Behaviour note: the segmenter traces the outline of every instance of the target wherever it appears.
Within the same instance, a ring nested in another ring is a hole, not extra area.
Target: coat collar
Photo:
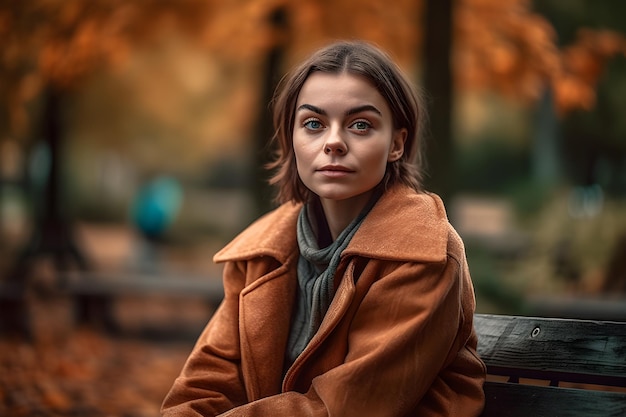
[[[431,262],[439,262],[444,260],[446,255],[449,227],[448,221],[443,203],[437,195],[429,193],[416,193],[408,187],[397,185],[386,191],[368,215],[344,252],[345,255],[354,255],[380,259]],[[271,256],[283,264],[297,250],[296,235],[296,222],[302,204],[286,203],[257,220],[214,256],[215,262],[248,260],[260,256]]]
[[[445,260],[447,252],[448,235],[450,227],[443,203],[437,195],[430,193],[417,193],[407,187],[401,186],[396,186],[387,191],[376,204],[363,223],[344,252],[344,255],[354,255],[389,260],[428,262],[439,262]]]
[[[214,256],[214,262],[238,261],[246,260],[261,256],[270,256],[284,264],[297,247],[296,234],[296,223],[302,204],[286,203],[258,219],[236,237]]]

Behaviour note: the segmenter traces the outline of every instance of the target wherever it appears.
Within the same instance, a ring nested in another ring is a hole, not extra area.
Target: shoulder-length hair
[[[422,132],[427,117],[422,98],[415,90],[400,69],[387,54],[376,47],[364,42],[341,41],[327,46],[314,53],[306,60],[283,78],[279,84],[272,103],[274,132],[271,143],[275,148],[274,160],[266,166],[274,172],[269,183],[278,187],[277,202],[309,202],[314,195],[302,182],[298,175],[292,141],[297,99],[303,85],[310,75],[315,72],[338,74],[346,72],[367,78],[385,99],[392,113],[394,129],[407,129],[407,136],[402,157],[397,161],[388,163],[383,182],[385,188],[397,183],[403,183],[417,190],[421,190],[424,173],[424,166]]]

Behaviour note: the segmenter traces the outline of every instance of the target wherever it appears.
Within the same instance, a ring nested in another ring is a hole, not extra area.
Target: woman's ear
[[[393,132],[393,135],[388,156],[388,162],[394,162],[400,159],[404,152],[404,147],[407,137],[408,132],[406,128],[401,128],[403,129],[398,129]]]

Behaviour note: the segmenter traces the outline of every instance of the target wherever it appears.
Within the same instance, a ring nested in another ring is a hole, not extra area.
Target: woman
[[[464,416],[478,416],[482,410],[485,369],[475,350],[477,339],[473,329],[474,295],[462,242],[447,220],[444,206],[437,196],[421,191],[420,129],[425,117],[423,106],[398,68],[381,50],[361,42],[337,42],[315,53],[282,82],[274,103],[275,142],[278,146],[272,183],[276,185],[281,206],[258,220],[215,255],[215,262],[224,262],[224,300],[204,330],[163,404],[164,416]]]

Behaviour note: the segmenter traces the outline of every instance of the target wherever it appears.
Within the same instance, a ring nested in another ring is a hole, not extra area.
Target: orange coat
[[[473,328],[475,301],[462,241],[448,222],[441,199],[432,194],[417,194],[408,188],[396,186],[384,194],[366,218],[344,252],[335,279],[336,293],[318,332],[283,378],[283,362],[297,286],[296,269],[298,254],[296,239],[296,220],[301,206],[288,203],[258,220],[215,255],[215,262],[224,262],[224,300],[203,331],[182,371],[164,401],[162,411],[165,416],[243,416],[250,417],[355,416],[359,417],[412,416],[479,416],[484,404],[483,385],[486,369],[476,353],[477,338]]]

